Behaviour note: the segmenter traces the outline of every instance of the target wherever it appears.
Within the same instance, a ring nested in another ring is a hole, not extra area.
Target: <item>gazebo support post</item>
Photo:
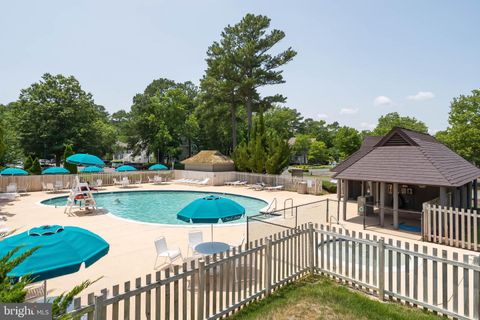
[[[443,186],[444,187],[440,186],[442,187],[439,187],[439,202],[440,206],[445,207],[447,206],[447,188]]]
[[[385,205],[385,195],[386,183],[384,182],[380,182],[380,226],[383,227],[384,227],[384,223]]]
[[[472,207],[472,182],[469,182],[467,185],[467,209],[473,208]]]
[[[398,183],[394,183],[393,186],[393,223],[394,229],[398,229],[399,228],[398,209]]]
[[[474,192],[473,197],[474,205],[473,203],[473,208],[477,208],[478,206],[478,185],[477,180],[474,180],[473,183],[473,188]]]
[[[348,180],[344,180],[342,183],[343,187],[343,221],[346,221],[347,219],[347,209],[348,191]]]

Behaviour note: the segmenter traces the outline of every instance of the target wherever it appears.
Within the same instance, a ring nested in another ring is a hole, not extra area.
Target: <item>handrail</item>
[[[341,223],[340,223],[339,219],[335,216],[334,215],[330,215],[329,220],[329,227],[333,226],[332,225],[332,219],[335,220],[336,224],[341,226],[342,228],[346,229],[345,225]]]
[[[269,203],[268,207],[264,210],[262,209],[263,213],[262,211],[263,214],[267,213],[269,214],[273,212],[277,211],[277,198],[273,198],[273,200]],[[274,205],[274,209],[272,210],[270,210],[273,205]]]

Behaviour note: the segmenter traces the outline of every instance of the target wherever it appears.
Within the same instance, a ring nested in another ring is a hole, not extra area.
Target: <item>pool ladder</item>
[[[290,215],[292,218],[294,214],[293,213],[294,208],[293,207],[293,198],[288,198],[284,200],[283,210],[284,212],[284,220],[286,217],[287,207],[287,203],[289,203],[292,205],[287,209],[290,209]]]

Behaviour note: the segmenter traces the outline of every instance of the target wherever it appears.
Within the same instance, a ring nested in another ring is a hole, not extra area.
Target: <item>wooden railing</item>
[[[335,278],[352,287],[375,295],[382,300],[391,299],[427,309],[451,317],[461,319],[478,319],[480,306],[480,273],[479,258],[440,249],[435,246],[421,246],[415,243],[411,249],[410,242],[394,241],[344,230],[309,224],[296,229],[289,229],[265,239],[252,242],[245,246],[236,248],[226,253],[188,262],[145,277],[145,283],[139,277],[133,285],[126,281],[121,294],[119,285],[113,286],[111,293],[104,288],[99,295],[90,294],[84,306],[80,298],[75,299],[72,313],[87,312],[89,319],[216,319],[233,313],[250,302],[263,298],[278,288],[307,274],[322,274]]]
[[[476,210],[452,208],[453,207],[444,207],[436,205],[425,204],[423,211],[423,237],[425,241],[448,245],[477,251],[480,250],[480,243],[479,239],[480,235],[478,229],[480,226],[479,221],[480,215]]]

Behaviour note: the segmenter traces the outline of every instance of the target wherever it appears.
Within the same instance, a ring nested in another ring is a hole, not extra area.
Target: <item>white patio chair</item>
[[[46,184],[43,182],[42,183],[42,191],[48,191],[47,188]]]
[[[196,255],[195,254],[195,247],[199,244],[203,242],[203,232],[201,231],[190,231],[188,234],[188,247],[187,256],[188,256],[190,251],[192,251],[192,256]]]
[[[97,179],[96,182],[96,186],[97,188],[101,188],[103,184],[103,180],[101,179]]]
[[[171,265],[175,260],[179,258],[183,259],[181,252],[177,247],[177,249],[169,250],[166,241],[165,237],[161,237],[157,238],[154,242],[156,250],[156,257],[154,265],[154,269],[156,269],[158,258],[161,257],[165,259],[163,264],[165,264],[168,260]]]
[[[6,186],[6,192],[9,193],[17,193],[18,189],[17,191],[17,184],[15,183],[10,183],[10,184]]]
[[[148,176],[147,177],[149,183],[154,183],[155,179],[153,179]]]
[[[130,185],[130,181],[129,181],[128,177],[123,177],[123,179],[121,181],[121,186],[124,187],[128,187]]]
[[[202,180],[196,183],[196,184],[204,186],[207,185],[210,179],[208,178],[206,178]]]
[[[55,190],[55,191],[62,190],[64,188],[63,185],[63,181],[56,181],[54,186]]]
[[[49,191],[51,192],[55,192],[55,188],[53,183],[47,183],[46,186],[46,191],[49,192]]]
[[[135,184],[142,184],[142,179],[140,176],[139,180],[136,181]]]

